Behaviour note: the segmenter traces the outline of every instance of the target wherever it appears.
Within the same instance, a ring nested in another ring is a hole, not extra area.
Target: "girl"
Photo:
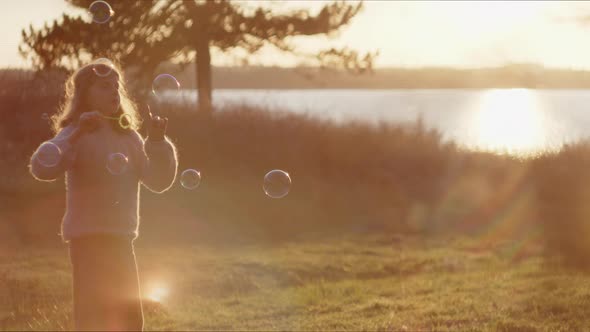
[[[66,210],[62,225],[62,238],[68,243],[73,272],[73,282],[74,322],[76,330],[143,330],[143,315],[133,241],[138,236],[139,216],[139,183],[158,193],[164,192],[173,184],[177,170],[176,148],[165,135],[168,119],[149,115],[149,134],[145,141],[136,131],[140,125],[136,107],[130,100],[123,85],[124,80],[119,69],[102,64],[90,64],[81,68],[72,75],[66,85],[66,101],[60,111],[52,118],[54,130],[57,134],[54,138],[42,144],[32,156],[29,167],[33,177],[43,181],[53,181],[65,172],[66,188]],[[46,162],[48,158],[57,162]]]

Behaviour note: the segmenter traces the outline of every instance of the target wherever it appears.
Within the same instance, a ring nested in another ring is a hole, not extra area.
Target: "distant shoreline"
[[[212,73],[213,85],[214,89],[361,89],[380,90],[403,89],[411,90],[420,89],[428,90],[439,89],[505,89],[516,88],[539,89],[590,89],[590,71],[579,71],[563,69],[547,69],[542,67],[527,65],[513,65],[497,68],[467,69],[441,68],[405,69],[396,68],[378,69],[372,74],[353,75],[342,71],[328,70],[321,70],[317,68],[288,68],[254,67],[235,68],[231,67],[214,67]],[[179,80],[187,87],[195,87],[194,69],[190,65],[182,72],[176,74]]]
[[[590,70],[557,69],[527,64],[519,64],[492,68],[464,69],[439,67],[425,68],[380,68],[371,73],[355,75],[341,71],[308,67],[291,68],[254,66],[236,67],[212,67],[212,81],[214,89],[289,90],[325,89],[384,90],[459,90],[496,89],[516,89],[520,88],[542,90],[581,90],[590,89]],[[189,65],[181,72],[176,65],[165,64],[154,74],[167,73],[174,74],[185,89],[196,89],[194,65]],[[0,68],[0,80],[9,81],[32,76],[33,70]]]

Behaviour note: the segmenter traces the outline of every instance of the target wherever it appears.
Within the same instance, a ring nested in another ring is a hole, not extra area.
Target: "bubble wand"
[[[131,125],[131,122],[130,115],[123,113],[125,114],[122,114],[118,117],[112,117],[101,114],[101,117],[105,119],[114,120],[118,120],[118,123],[121,128],[125,129],[129,129]]]

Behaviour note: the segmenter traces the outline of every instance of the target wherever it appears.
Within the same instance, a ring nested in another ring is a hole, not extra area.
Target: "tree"
[[[306,8],[278,14],[276,8],[250,5],[226,0],[111,0],[110,4],[115,14],[107,24],[97,24],[81,17],[74,17],[64,14],[61,20],[37,30],[31,28],[22,31],[23,42],[19,47],[20,54],[32,63],[35,68],[40,70],[55,67],[71,70],[92,58],[103,57],[115,59],[126,68],[136,67],[139,79],[145,82],[152,77],[159,64],[169,60],[184,66],[196,61],[196,78],[200,111],[206,113],[211,112],[211,47],[226,52],[238,49],[245,50],[247,54],[253,54],[268,44],[278,49],[316,62],[321,66],[339,67],[357,73],[372,69],[372,63],[376,53],[361,54],[348,48],[323,50],[315,54],[299,53],[289,37],[302,36],[332,35],[351,22],[352,18],[362,9],[363,3],[351,4],[340,1],[327,4],[314,16]],[[74,6],[85,10],[94,0],[65,0]]]

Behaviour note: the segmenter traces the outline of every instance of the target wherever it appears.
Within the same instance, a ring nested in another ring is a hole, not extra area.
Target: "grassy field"
[[[477,238],[424,238],[375,235],[359,235],[339,238],[311,237],[275,245],[240,244],[233,247],[225,244],[168,246],[156,247],[139,239],[136,248],[143,292],[146,330],[382,330],[543,331],[590,330],[590,277],[580,273],[553,268],[540,258],[540,247],[530,246],[517,252],[514,243],[498,243],[484,246]],[[0,330],[61,330],[71,328],[71,278],[66,246],[52,249],[20,249],[0,253]]]

